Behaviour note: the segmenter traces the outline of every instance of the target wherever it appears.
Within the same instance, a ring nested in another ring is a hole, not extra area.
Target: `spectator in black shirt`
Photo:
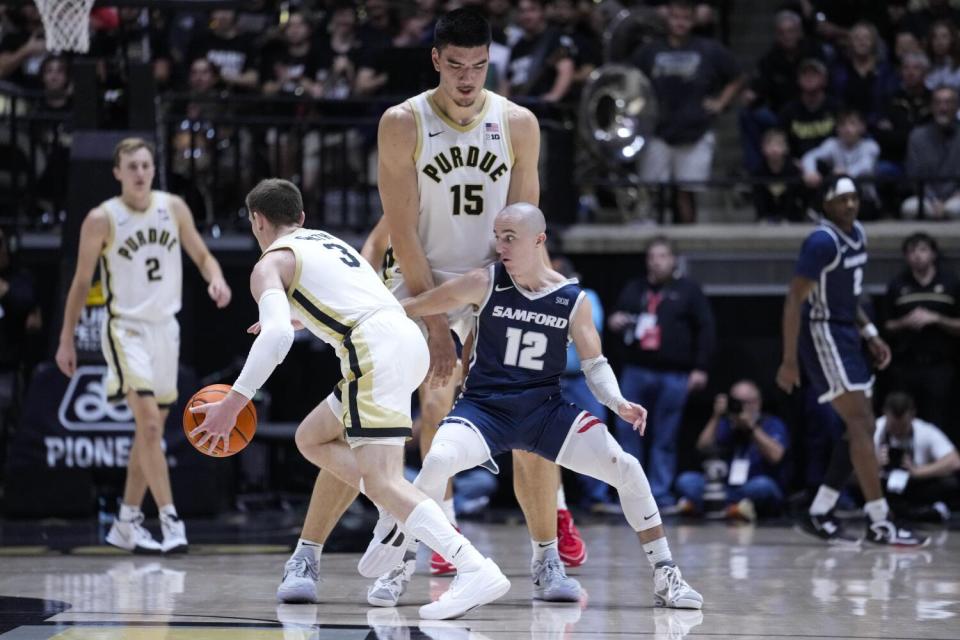
[[[64,55],[49,55],[41,66],[43,96],[34,108],[34,113],[43,117],[34,130],[37,143],[38,161],[42,163],[36,185],[36,196],[45,203],[48,211],[58,212],[65,209],[69,171],[71,141],[68,120],[72,110],[72,87],[69,61]]]
[[[567,96],[572,85],[575,67],[571,52],[574,48],[572,39],[547,24],[544,0],[520,0],[518,7],[518,22],[523,31],[523,36],[511,49],[507,78],[508,84],[500,90],[503,95],[511,97],[535,97],[548,102],[559,102]]]
[[[646,250],[647,277],[632,280],[624,288],[608,321],[608,328],[622,337],[624,364],[620,379],[622,393],[627,398],[648,408],[648,433],[642,439],[622,420],[617,420],[617,436],[624,449],[644,464],[653,494],[661,508],[675,504],[670,491],[675,477],[677,436],[688,392],[703,389],[707,382],[707,368],[715,343],[713,315],[709,303],[698,284],[689,278],[675,275],[676,255],[669,240],[660,236],[649,243]]]
[[[930,93],[924,83],[924,77],[930,66],[928,58],[922,53],[910,53],[905,56],[899,69],[900,87],[893,95],[873,129],[873,137],[881,146],[881,163],[888,163],[882,168],[878,165],[878,174],[902,176],[906,155],[909,132],[915,127],[930,120]]]
[[[733,55],[717,41],[690,36],[694,16],[692,3],[685,0],[671,0],[668,6],[668,35],[666,39],[643,46],[635,55],[634,64],[651,79],[659,105],[655,134],[640,155],[640,173],[644,182],[702,182],[710,178],[715,139],[711,128],[715,117],[725,110],[744,84],[744,78]],[[691,224],[696,219],[694,193],[688,187],[677,190],[674,221]]]
[[[858,22],[849,31],[849,45],[846,54],[832,70],[833,95],[838,98],[846,108],[858,111],[865,119],[868,126],[872,126],[876,121],[896,89],[896,77],[891,66],[879,57],[879,45],[877,31],[874,25],[866,22]]]
[[[801,17],[793,11],[783,10],[775,15],[775,42],[759,61],[751,87],[745,91],[742,97],[745,108],[740,111],[740,123],[744,165],[747,170],[753,173],[759,171],[763,163],[760,152],[760,140],[765,130],[778,124],[776,115],[789,102],[799,96],[797,77],[799,65],[802,60],[826,58],[822,47],[814,41],[804,38]]]
[[[798,75],[799,97],[786,105],[779,115],[780,126],[787,132],[792,158],[797,161],[806,153],[834,134],[838,109],[837,103],[826,94],[828,76],[826,67],[822,61],[815,59],[806,59],[799,64]]]
[[[753,176],[765,180],[753,187],[754,204],[758,219],[770,222],[796,222],[803,220],[804,202],[803,193],[800,182],[801,174],[798,168],[789,157],[789,151],[785,133],[779,129],[768,129],[764,134],[762,146],[763,156],[763,165]]]
[[[307,96],[320,97],[314,93],[318,85],[315,80],[317,71],[316,58],[311,46],[312,28],[303,13],[291,13],[283,29],[284,47],[265,59],[261,75],[263,79],[263,93],[267,95]]]
[[[603,64],[601,38],[583,18],[578,9],[577,3],[573,0],[555,0],[551,4],[551,19],[563,35],[568,37],[572,42],[571,54],[574,61],[573,87],[571,97],[579,96],[580,90],[587,80],[592,71]]]
[[[889,334],[893,357],[890,369],[890,389],[906,391],[915,398],[920,418],[946,428],[945,412],[954,397],[954,383],[956,379],[957,359],[960,355],[960,283],[955,274],[938,265],[939,250],[936,240],[923,232],[911,234],[903,243],[902,247],[906,265],[902,272],[888,283],[886,298],[886,330]],[[960,434],[951,433],[955,440]]]
[[[364,48],[370,50],[381,50],[390,47],[393,39],[399,28],[399,21],[397,13],[388,0],[367,0],[364,4],[366,18],[358,30],[358,36],[363,43]]]
[[[357,65],[362,43],[356,33],[356,11],[350,3],[338,4],[332,11],[328,23],[328,34],[316,42],[314,48],[316,52],[317,78],[322,96],[327,99],[343,99],[349,97],[356,77]]]
[[[33,3],[26,3],[19,8],[10,10],[7,14],[10,18],[12,30],[5,32],[0,40],[0,80],[6,80],[27,88],[39,88],[40,82],[39,76],[41,63],[47,54],[42,23],[38,11]]]
[[[209,31],[201,34],[190,48],[189,59],[193,60],[199,57],[206,57],[218,66],[223,83],[232,89],[250,91],[259,89],[259,74],[257,69],[256,50],[252,39],[238,30],[236,26],[236,13],[232,10],[220,9],[212,12]]]

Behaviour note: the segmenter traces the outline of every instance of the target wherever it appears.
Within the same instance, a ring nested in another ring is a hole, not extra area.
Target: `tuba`
[[[625,9],[613,2],[601,4],[600,13],[614,13],[603,36],[605,64],[591,74],[581,94],[579,131],[587,146],[599,160],[614,164],[635,161],[656,122],[657,104],[651,83],[642,72],[630,63],[630,57],[639,47],[664,32],[662,20],[654,10],[646,7]]]
[[[608,25],[603,35],[605,64],[591,73],[581,95],[578,122],[578,134],[589,154],[581,166],[581,179],[585,184],[594,183],[596,187],[587,198],[586,208],[594,210],[594,217],[634,218],[643,207],[640,201],[643,196],[636,170],[638,157],[653,133],[656,122],[658,106],[651,82],[630,60],[636,49],[665,33],[663,21],[654,9],[646,7],[627,9],[609,0],[598,7],[600,14],[606,14]]]

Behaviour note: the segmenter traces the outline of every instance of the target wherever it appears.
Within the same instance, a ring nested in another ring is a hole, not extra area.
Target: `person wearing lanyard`
[[[708,363],[715,345],[714,319],[709,303],[698,284],[689,278],[676,275],[677,259],[672,243],[662,235],[651,240],[646,247],[646,276],[629,281],[622,291],[608,322],[609,329],[623,338],[621,385],[625,397],[642,404],[649,409],[650,430],[642,440],[622,421],[617,421],[617,437],[624,449],[644,464],[655,498],[662,507],[676,504],[671,489],[676,470],[676,442],[687,394],[706,387]]]
[[[762,395],[756,383],[750,380],[741,380],[731,387],[729,394],[718,394],[715,399],[713,414],[697,440],[697,448],[704,455],[714,455],[727,462],[726,491],[726,514],[728,518],[754,521],[758,513],[762,515],[775,513],[782,505],[784,496],[782,485],[782,460],[789,444],[788,430],[780,418],[762,413]],[[707,479],[703,472],[688,471],[680,475],[676,482],[677,492],[682,496],[678,502],[678,513],[702,513],[704,509],[704,496]]]

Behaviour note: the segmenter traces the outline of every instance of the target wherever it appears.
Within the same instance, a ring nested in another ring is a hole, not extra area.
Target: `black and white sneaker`
[[[155,540],[147,529],[143,525],[144,517],[142,513],[138,513],[132,520],[127,521],[116,518],[106,537],[106,542],[116,547],[139,554],[159,554],[163,551],[161,544]]]
[[[835,517],[832,511],[826,514],[820,515],[805,514],[795,528],[800,532],[832,545],[845,546],[858,546],[862,540],[858,537],[845,531],[839,520]]]
[[[930,541],[929,537],[900,526],[891,520],[867,523],[866,540],[872,544],[902,547],[922,547],[927,545]]]

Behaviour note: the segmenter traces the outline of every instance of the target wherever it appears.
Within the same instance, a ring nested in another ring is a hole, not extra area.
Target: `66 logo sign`
[[[119,431],[134,431],[134,420],[132,412],[125,402],[113,404],[107,401],[104,381],[107,370],[105,366],[80,366],[72,378],[60,404],[58,415],[61,426],[70,431],[98,432]]]

